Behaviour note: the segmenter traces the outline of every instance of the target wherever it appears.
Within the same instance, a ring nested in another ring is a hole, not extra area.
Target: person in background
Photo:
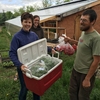
[[[65,38],[65,42],[76,43],[76,44],[78,43],[77,49],[76,56],[73,67],[74,67],[72,71],[71,77],[70,79],[69,90],[69,94],[70,100],[90,100],[90,94],[93,88],[93,87],[95,80],[96,73],[98,65],[99,65],[100,59],[100,34],[95,30],[93,26],[94,26],[95,22],[96,22],[97,16],[96,12],[92,9],[87,9],[86,12],[85,10],[81,16],[80,21],[80,29],[82,32],[81,37],[80,35],[79,41],[74,40],[69,38]]]
[[[28,89],[27,90],[24,80],[22,71],[23,72],[25,72],[25,68],[27,68],[24,64],[19,61],[17,54],[17,49],[30,43],[38,40],[39,39],[37,34],[34,32],[30,31],[31,28],[33,23],[33,15],[27,12],[24,12],[21,16],[21,22],[22,26],[21,30],[14,35],[12,39],[9,52],[9,56],[12,61],[17,68],[18,75],[21,86],[20,92],[19,95],[19,100],[26,100],[27,93]],[[33,93],[33,100],[40,100],[40,96],[36,95],[38,94]],[[47,50],[49,51],[53,51],[52,48],[51,50]]]
[[[44,33],[42,27],[40,25],[40,17],[38,15],[34,15],[33,18],[33,24],[31,30],[32,31],[36,33],[38,35],[39,39],[45,38],[44,37]]]
[[[31,31],[35,32],[38,36],[40,40],[41,39],[44,38],[44,33],[42,28],[40,24],[40,17],[38,15],[34,15],[33,18],[33,24],[31,28]],[[48,46],[48,52],[51,56],[51,52],[49,51],[51,47]],[[53,51],[55,54],[55,50],[54,49],[56,48],[52,49],[52,53]]]

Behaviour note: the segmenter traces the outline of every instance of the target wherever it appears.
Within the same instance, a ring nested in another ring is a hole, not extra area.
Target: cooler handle
[[[59,52],[56,51],[57,57],[59,60]],[[52,57],[54,57],[54,53],[52,53]]]
[[[25,73],[27,77],[33,78],[32,77],[32,73],[29,69],[25,68],[26,73]],[[27,75],[27,73],[28,73],[28,74]]]

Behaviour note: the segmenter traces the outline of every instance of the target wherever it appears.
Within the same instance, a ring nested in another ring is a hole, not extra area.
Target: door
[[[75,23],[75,40],[79,40],[80,34],[81,36],[80,24],[80,19],[81,15],[77,15],[79,16],[76,16]]]

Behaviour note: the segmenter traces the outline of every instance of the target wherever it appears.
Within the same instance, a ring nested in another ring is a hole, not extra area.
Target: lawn
[[[63,61],[63,66],[62,77],[57,80],[44,94],[45,95],[41,96],[41,100],[69,100],[68,92],[69,82],[71,72],[75,56],[75,54],[71,56],[64,55],[63,53],[60,53],[60,59],[64,60]],[[13,80],[14,78],[14,76],[16,72],[16,67],[12,66],[9,66],[9,63],[8,66],[4,66],[4,64],[0,63],[0,100],[18,100],[18,95],[20,88],[19,80],[15,81]],[[3,32],[0,33],[0,51],[10,50],[9,49],[10,42],[12,37],[8,35],[5,28],[4,27]],[[100,100],[100,80],[98,79],[96,79],[95,86],[91,94],[91,100]],[[27,96],[27,100],[32,100],[32,95],[30,91],[29,91]],[[8,56],[8,52],[7,52],[2,55],[6,56],[4,55]]]
[[[66,56],[63,62],[63,70],[62,77],[55,82],[45,93],[42,97],[41,95],[41,100],[68,100],[68,90],[69,78],[72,66],[72,65],[71,61],[72,62],[74,58],[73,56],[72,59],[70,59],[70,57]],[[14,67],[4,67],[0,66],[0,85],[1,89],[0,94],[0,100],[18,100],[18,93],[20,88],[19,81],[20,80],[15,81],[13,80],[16,70],[16,68]],[[31,100],[32,96],[30,91],[28,94],[28,95],[27,100]],[[62,55],[65,56],[62,53],[60,57],[61,59]]]

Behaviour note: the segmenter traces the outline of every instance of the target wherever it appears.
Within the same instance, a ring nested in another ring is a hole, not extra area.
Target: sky
[[[42,0],[0,0],[0,12],[6,11],[4,12],[9,11],[13,12],[15,10],[22,8],[24,6],[31,6],[36,5],[41,7],[42,5]],[[55,1],[55,0],[51,0],[53,4]],[[78,1],[76,0],[70,0],[73,1]],[[64,0],[62,0],[62,1],[63,1]]]
[[[16,9],[18,9],[24,6],[29,6],[30,5],[31,6],[36,4],[40,6],[42,5],[42,0],[0,0],[0,12],[7,11],[12,11],[12,12]]]

